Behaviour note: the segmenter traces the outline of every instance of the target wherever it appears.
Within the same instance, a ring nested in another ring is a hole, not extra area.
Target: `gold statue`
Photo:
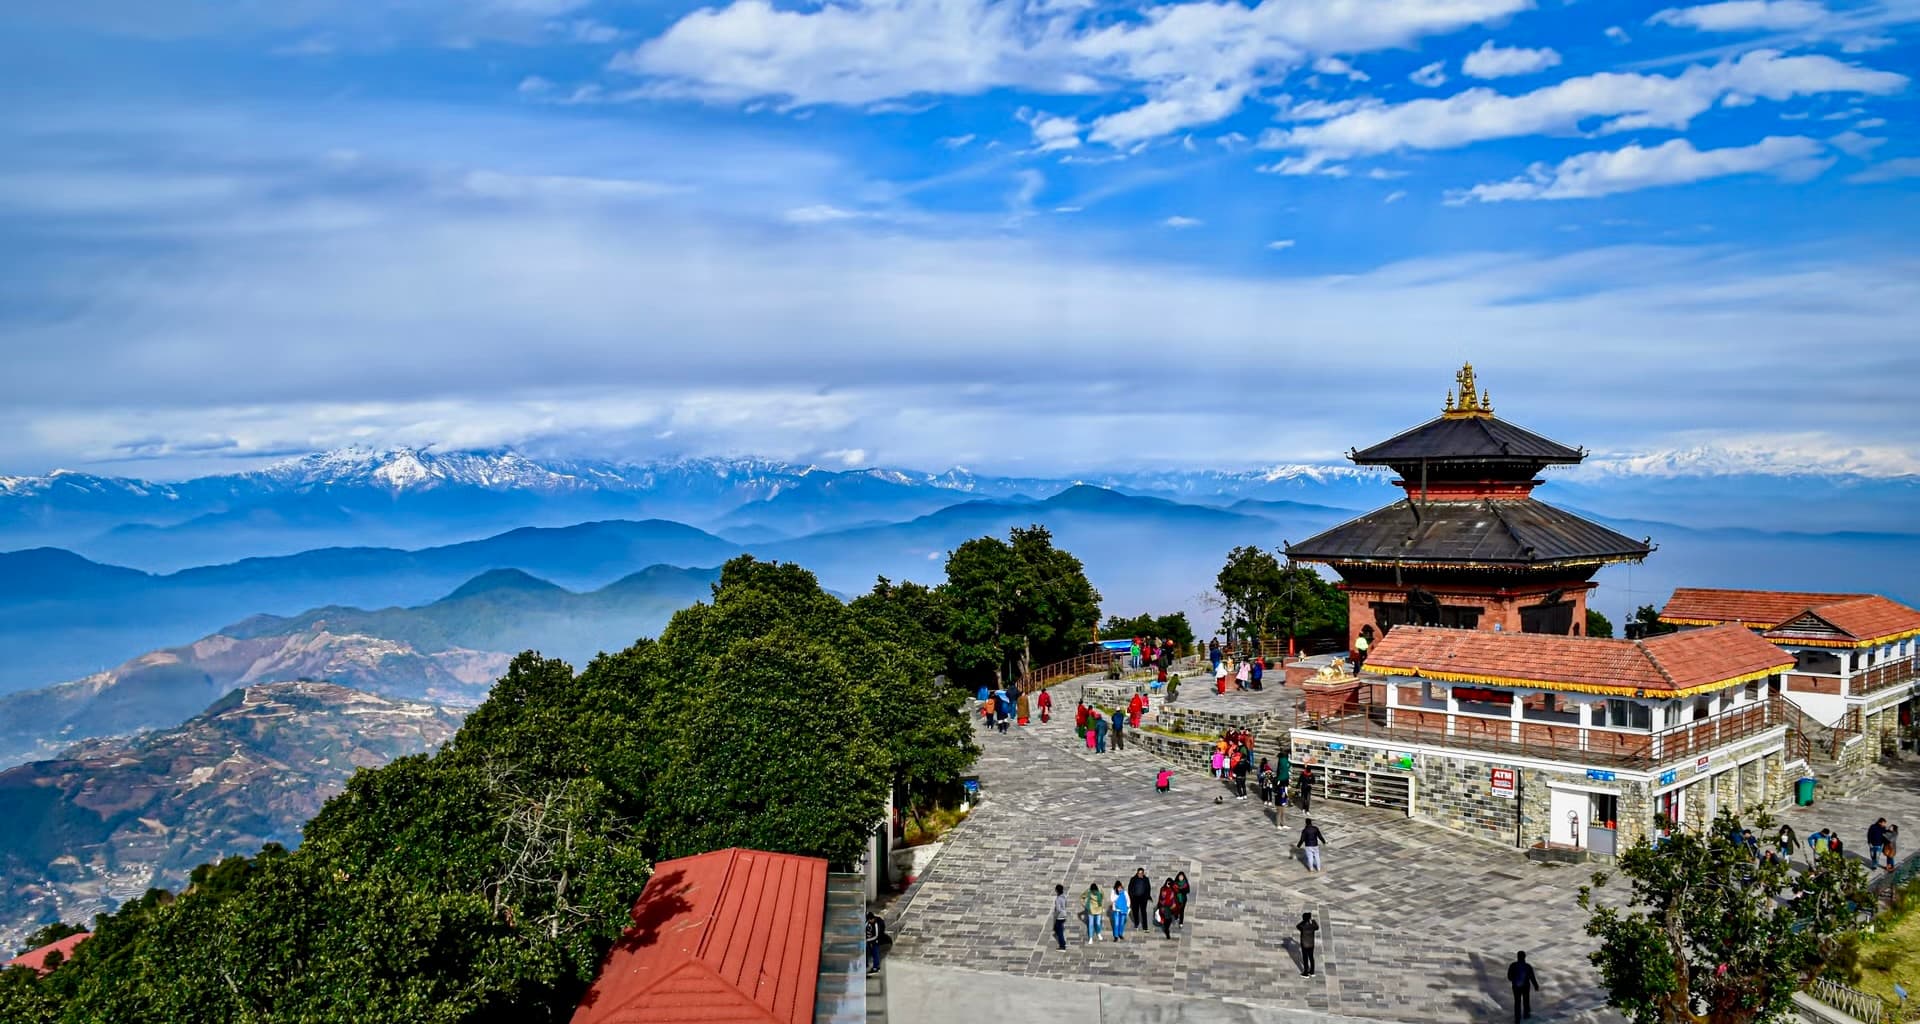
[[[1459,387],[1457,403],[1453,391],[1449,390],[1443,411],[1445,415],[1454,418],[1462,418],[1491,416],[1493,411],[1487,391],[1476,389],[1475,371],[1469,361],[1455,376]]]

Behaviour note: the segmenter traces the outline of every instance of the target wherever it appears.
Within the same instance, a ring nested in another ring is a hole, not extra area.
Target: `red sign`
[[[1516,795],[1517,783],[1517,770],[1510,768],[1492,767],[1490,771],[1490,790],[1492,796],[1503,798],[1512,798]]]

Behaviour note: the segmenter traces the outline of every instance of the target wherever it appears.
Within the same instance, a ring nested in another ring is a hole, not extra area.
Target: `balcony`
[[[1784,713],[1770,700],[1679,726],[1652,732],[1604,727],[1555,724],[1532,719],[1514,719],[1395,707],[1392,726],[1386,725],[1386,706],[1350,705],[1335,712],[1309,715],[1304,706],[1296,709],[1296,727],[1386,744],[1425,745],[1520,757],[1530,757],[1598,767],[1646,769],[1694,758],[1726,745],[1786,724]]]
[[[1888,663],[1854,674],[1848,681],[1848,693],[1852,696],[1865,696],[1896,687],[1911,685],[1920,679],[1920,659],[1907,659]]]

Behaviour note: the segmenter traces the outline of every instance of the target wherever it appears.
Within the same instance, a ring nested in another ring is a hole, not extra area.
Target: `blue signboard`
[[[1344,743],[1333,742],[1328,744],[1329,750],[1336,751],[1344,750]]]
[[[1677,773],[1673,770],[1668,770],[1659,776],[1658,784],[1663,786],[1672,784],[1675,780]]]
[[[1603,781],[1613,781],[1615,778],[1615,772],[1607,770],[1589,769],[1586,774],[1590,780]]]

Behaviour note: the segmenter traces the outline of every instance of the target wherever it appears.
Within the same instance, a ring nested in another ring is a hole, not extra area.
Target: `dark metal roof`
[[[1421,460],[1508,460],[1538,463],[1579,463],[1585,454],[1491,415],[1457,416],[1443,415],[1352,455],[1353,462],[1363,465],[1393,464]]]
[[[1331,564],[1372,562],[1390,564],[1496,565],[1506,567],[1545,566],[1642,560],[1650,551],[1650,546],[1551,505],[1529,498],[1429,502],[1420,505],[1417,517],[1412,503],[1403,500],[1344,523],[1287,549],[1289,557]]]

